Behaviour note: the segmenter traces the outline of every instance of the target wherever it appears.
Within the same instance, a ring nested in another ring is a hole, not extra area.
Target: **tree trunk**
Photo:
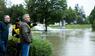
[[[92,24],[92,31],[95,31],[95,19]]]
[[[45,32],[47,32],[47,21],[45,17]]]

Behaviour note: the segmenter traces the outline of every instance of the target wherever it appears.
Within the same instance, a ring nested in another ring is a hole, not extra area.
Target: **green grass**
[[[51,26],[48,26],[52,28],[58,29],[61,27],[57,25],[58,26],[53,26],[55,25]]]
[[[66,27],[64,28],[69,29],[82,29],[91,28],[91,25],[89,24],[69,24],[64,26]],[[57,29],[55,28],[59,29],[61,27],[59,26],[49,26],[49,27],[53,28]]]
[[[89,24],[78,24],[74,25],[66,25],[65,27],[68,29],[82,29],[91,28],[91,25]]]

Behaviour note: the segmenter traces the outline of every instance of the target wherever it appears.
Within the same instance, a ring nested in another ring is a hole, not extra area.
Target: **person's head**
[[[18,19],[17,17],[15,20],[15,23],[19,23],[20,21],[19,17]]]
[[[9,15],[5,15],[4,18],[4,22],[9,23],[10,21],[10,16]]]
[[[30,18],[29,14],[25,14],[23,17],[23,20],[27,22],[30,22]]]
[[[17,18],[16,17],[15,22],[17,28],[20,27],[20,20],[21,19]]]

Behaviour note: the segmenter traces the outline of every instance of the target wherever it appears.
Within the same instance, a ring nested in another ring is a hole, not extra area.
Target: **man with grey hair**
[[[22,47],[21,52],[21,56],[29,56],[29,52],[31,40],[32,40],[31,29],[29,25],[27,24],[30,23],[30,18],[29,14],[25,14],[23,17],[23,22],[20,22],[20,30],[21,42]]]
[[[30,27],[31,28],[37,25],[37,24],[32,22],[30,19],[30,18],[29,14],[25,14],[23,17],[24,20]]]
[[[25,14],[23,17],[24,21],[29,22],[30,22],[30,18],[29,14]]]
[[[8,39],[9,29],[10,17],[9,15],[5,15],[3,20],[4,21],[0,22],[0,56],[6,56],[7,49]]]

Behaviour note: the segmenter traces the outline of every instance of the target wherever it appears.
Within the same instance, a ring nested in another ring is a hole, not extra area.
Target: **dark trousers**
[[[7,54],[7,42],[5,41],[0,41],[0,56],[6,56]]]
[[[16,50],[16,56],[21,56],[21,43],[16,43],[16,48],[17,52]]]

